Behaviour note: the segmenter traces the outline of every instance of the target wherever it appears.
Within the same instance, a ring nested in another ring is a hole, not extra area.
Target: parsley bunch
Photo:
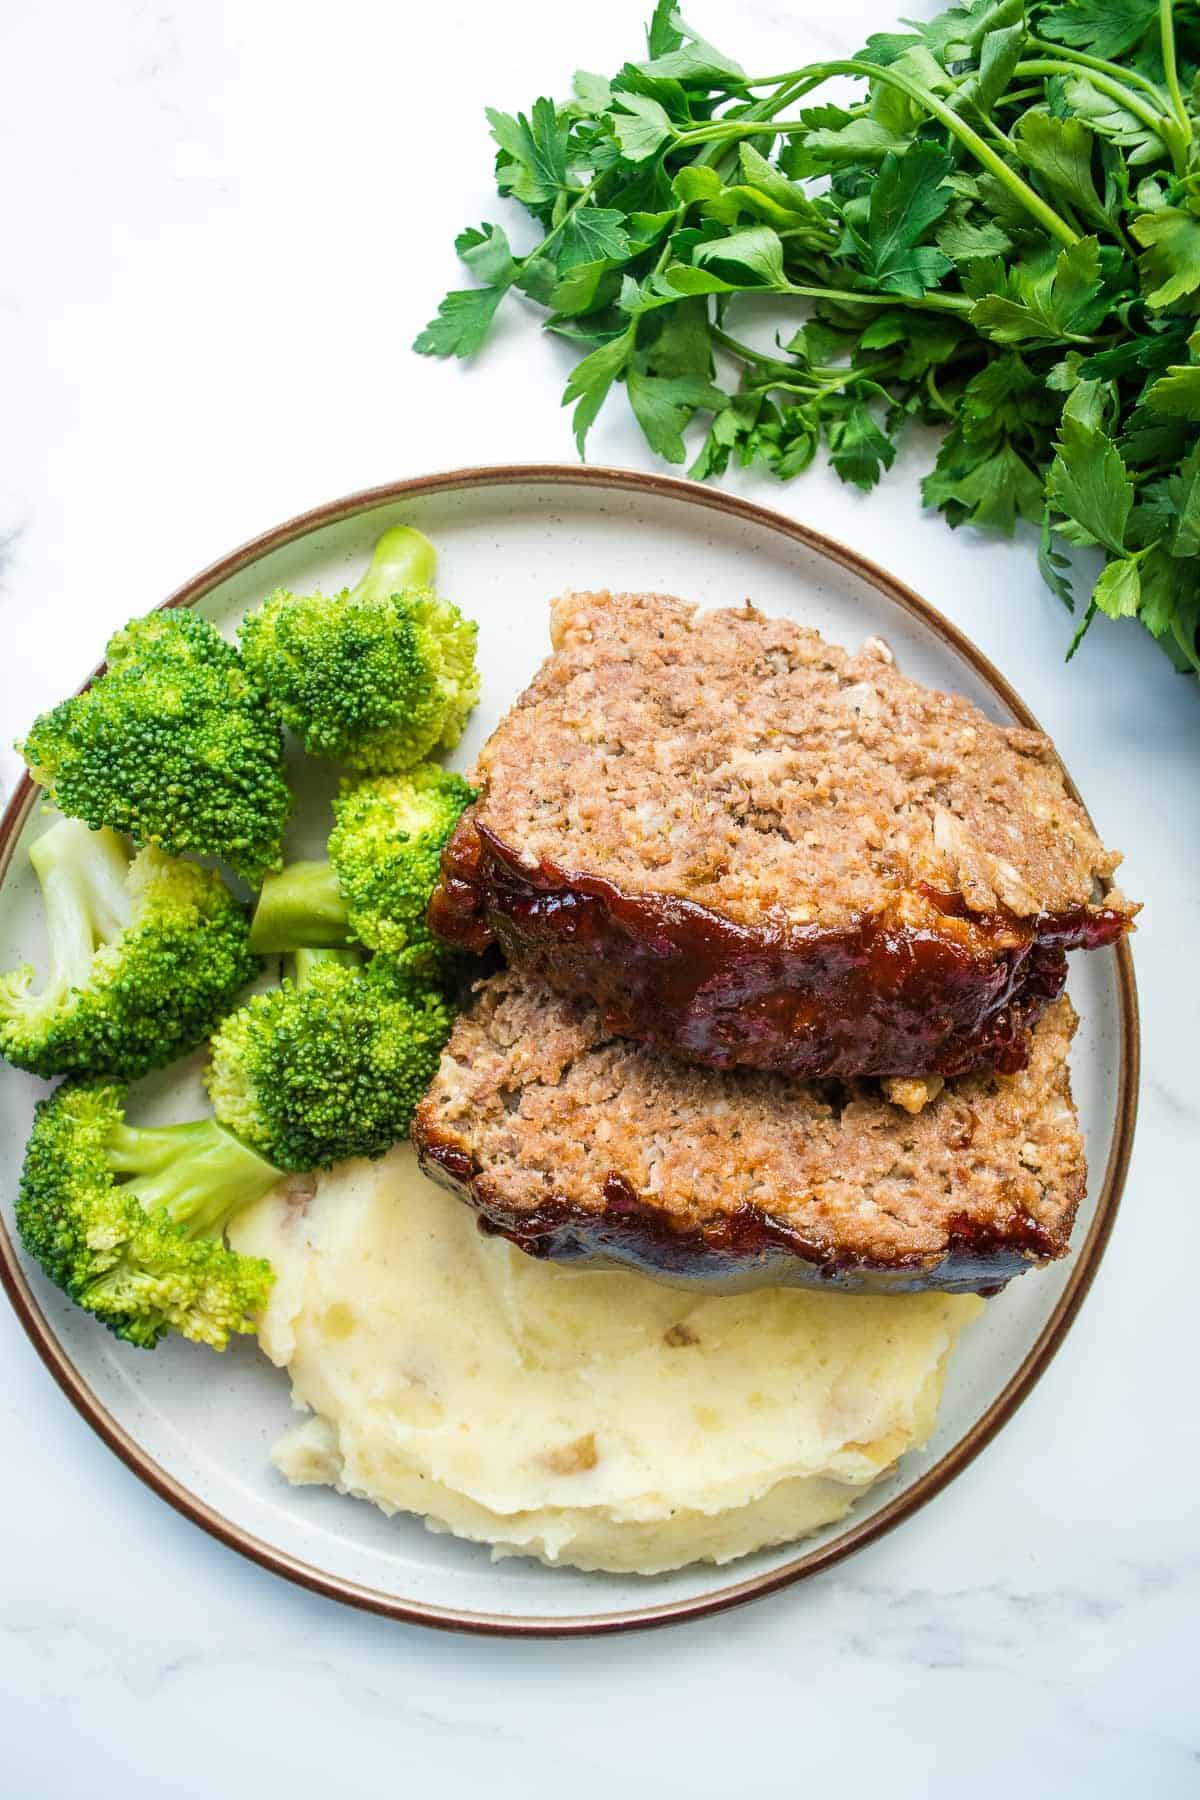
[[[484,343],[500,303],[515,289],[546,310],[545,327],[585,348],[566,385],[579,451],[610,390],[619,382],[652,449],[673,464],[685,461],[684,429],[700,414],[711,422],[689,473],[706,479],[736,462],[796,476],[823,450],[843,479],[869,490],[892,461],[909,417],[946,428],[923,494],[948,520],[1011,531],[1018,516],[1040,526],[1040,568],[1054,592],[1075,606],[1063,544],[1102,547],[1106,565],[1082,609],[1072,653],[1096,612],[1141,619],[1180,669],[1200,672],[1200,145],[1199,0],[974,0],[899,32],[873,36],[854,58],[749,76],[659,0],[648,30],[648,57],[607,78],[579,72],[570,101],[536,100],[527,116],[490,111],[498,187],[538,221],[542,239],[521,257],[495,223],[462,232],[455,249],[478,285],[448,294],[414,347],[424,354],[470,356]],[[736,334],[740,295],[776,295],[800,317],[766,352]],[[835,75],[866,83],[850,104],[815,103],[814,92]]]

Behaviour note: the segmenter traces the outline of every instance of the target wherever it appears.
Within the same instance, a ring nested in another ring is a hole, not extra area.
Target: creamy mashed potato
[[[469,1208],[421,1176],[407,1145],[378,1163],[354,1162],[319,1180],[315,1193],[285,1185],[239,1219],[230,1235],[237,1249],[269,1257],[278,1277],[259,1332],[262,1348],[291,1374],[294,1404],[308,1414],[274,1448],[274,1461],[292,1483],[327,1483],[384,1509],[420,1514],[430,1527],[489,1544],[496,1555],[529,1555],[586,1569],[654,1573],[699,1560],[719,1562],[803,1536],[834,1520],[932,1428],[947,1355],[959,1331],[983,1306],[974,1297],[931,1294],[879,1299],[784,1289],[710,1299],[625,1272],[578,1271],[529,1259],[502,1240],[481,1236]]]

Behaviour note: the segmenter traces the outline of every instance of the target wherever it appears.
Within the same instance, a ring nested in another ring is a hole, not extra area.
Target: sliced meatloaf
[[[727,1287],[830,1284],[855,1291],[994,1290],[1030,1266],[1063,1256],[1087,1176],[1071,1091],[1066,1058],[1076,1019],[1065,997],[1052,1004],[1033,1031],[1029,1063],[1015,1075],[975,1074],[948,1081],[917,1117],[888,1103],[875,1082],[804,1084],[760,1071],[713,1072],[613,1036],[592,1004],[560,995],[538,979],[510,969],[480,984],[472,1008],[458,1020],[431,1087],[418,1108],[412,1132],[422,1167],[477,1207],[481,1226],[544,1258],[624,1262],[662,1279]]]
[[[429,919],[443,938],[478,950],[497,939],[508,959],[539,973],[562,992],[595,999],[611,1030],[719,1068],[743,1064],[805,1076],[955,1074],[978,1066],[1021,1067],[1029,1026],[1063,987],[1067,949],[1110,943],[1126,930],[1134,909],[1118,895],[1097,893],[1120,859],[1100,844],[1044,735],[994,724],[966,700],[903,679],[878,640],[852,656],[790,620],[767,618],[750,606],[707,612],[662,595],[571,594],[552,605],[553,653],[478,758],[479,797],[448,844]]]

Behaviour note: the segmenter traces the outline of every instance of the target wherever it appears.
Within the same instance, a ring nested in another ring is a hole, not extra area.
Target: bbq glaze
[[[467,812],[445,849],[440,883],[430,902],[429,924],[446,941],[479,952],[496,942],[510,962],[540,975],[560,992],[599,1004],[608,1030],[719,1069],[744,1066],[801,1077],[957,1075],[989,1066],[1010,1074],[1028,1063],[1030,1029],[1065,986],[1067,950],[1113,944],[1130,926],[1127,914],[1101,905],[1023,919],[1007,912],[970,913],[960,896],[919,887],[923,922],[909,923],[912,909],[896,906],[838,928],[773,924],[748,929],[686,898],[654,893],[631,895],[601,877],[562,870],[546,860],[532,868]]]
[[[480,1231],[504,1237],[529,1256],[575,1264],[632,1268],[665,1283],[715,1293],[738,1293],[762,1287],[799,1286],[856,1293],[893,1294],[933,1290],[994,1294],[1023,1271],[1066,1254],[1071,1218],[1060,1238],[1026,1215],[1007,1223],[1003,1230],[963,1216],[952,1220],[945,1251],[933,1254],[906,1253],[886,1262],[855,1257],[814,1242],[755,1206],[746,1205],[697,1229],[677,1229],[659,1206],[641,1198],[619,1172],[609,1172],[593,1209],[555,1196],[529,1210],[501,1203],[470,1156],[417,1118],[413,1139],[422,1171],[474,1207]],[[1082,1176],[1070,1212],[1082,1197]]]

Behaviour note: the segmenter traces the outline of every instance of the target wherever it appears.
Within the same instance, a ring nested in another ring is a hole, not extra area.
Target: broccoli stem
[[[60,988],[63,993],[87,983],[96,948],[116,938],[131,921],[132,907],[126,883],[130,857],[123,841],[107,827],[93,832],[82,820],[64,819],[50,828],[32,846],[29,857],[42,889],[50,951],[50,968],[46,990]]]
[[[275,954],[329,948],[343,948],[352,941],[346,910],[332,866],[327,862],[303,861],[291,864],[264,881],[250,929],[249,948],[259,954]]]
[[[130,1176],[122,1191],[135,1198],[147,1213],[163,1212],[191,1237],[217,1237],[235,1214],[258,1199],[282,1178],[278,1169],[211,1118],[166,1127],[140,1128],[120,1124],[111,1132],[107,1158],[115,1174]]]
[[[289,955],[290,972],[296,988],[302,989],[308,985],[316,969],[330,964],[348,967],[357,967],[362,962],[359,954],[355,949],[323,948],[308,947],[297,950]]]
[[[351,593],[351,599],[381,600],[409,588],[431,588],[434,584],[436,569],[436,552],[428,539],[413,527],[397,526],[384,533],[376,544],[366,572]]]

